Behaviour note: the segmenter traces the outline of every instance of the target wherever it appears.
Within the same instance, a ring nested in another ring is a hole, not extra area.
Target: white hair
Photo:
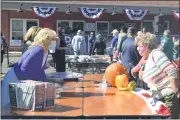
[[[156,36],[155,35],[148,32],[146,33],[140,34],[138,37],[138,42],[140,42],[140,43],[148,45],[150,50],[152,50],[158,47],[156,46],[158,45],[157,43]]]

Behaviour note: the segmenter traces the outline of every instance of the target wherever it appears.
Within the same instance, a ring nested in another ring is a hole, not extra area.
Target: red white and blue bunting
[[[147,15],[148,11],[149,10],[135,10],[129,9],[125,9],[124,12],[126,14],[130,20],[140,21]]]
[[[38,16],[44,18],[48,18],[49,17],[53,14],[54,14],[57,8],[55,7],[41,7],[33,6],[32,8],[34,13]]]
[[[173,16],[178,20],[179,20],[179,11],[172,11]]]
[[[80,7],[79,10],[83,15],[85,17],[89,19],[97,19],[104,13],[106,9],[102,8],[90,8],[84,7]]]
[[[130,23],[126,22],[128,23],[124,23],[127,28],[131,27],[135,27],[136,23]]]

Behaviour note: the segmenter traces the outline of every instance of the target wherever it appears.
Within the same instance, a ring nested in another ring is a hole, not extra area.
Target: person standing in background
[[[120,33],[119,33],[117,47],[117,51],[119,55],[119,61],[121,64],[121,58],[122,60],[121,56],[122,58],[122,45],[123,41],[127,38],[127,27],[123,26],[124,27],[121,27]]]
[[[82,37],[82,32],[83,31],[79,30],[77,31],[77,35],[73,37],[72,42],[71,44],[74,52],[74,55],[80,55],[84,53],[85,51],[85,40],[83,36]]]
[[[122,46],[122,64],[127,68],[129,75],[130,79],[132,80],[134,79],[132,75],[131,74],[131,69],[138,64],[138,63],[141,58],[137,50],[137,48],[135,42],[136,31],[135,28],[131,27],[129,27],[127,31],[127,38],[123,41]]]
[[[23,45],[22,50],[22,54],[24,54],[29,48],[34,40],[34,39],[37,34],[42,28],[41,28],[37,26],[34,26],[30,27],[24,37]],[[12,63],[10,63],[9,67],[13,67],[14,63],[13,61]]]
[[[113,34],[112,45],[111,43],[113,50],[117,49],[118,36],[119,32],[117,29],[114,29],[111,33]]]
[[[3,60],[3,59],[5,52],[5,47],[8,47],[6,41],[5,42],[5,37],[3,33],[1,31],[1,36],[0,40],[1,44],[1,65],[2,67]],[[1,75],[2,73],[2,68],[1,66]]]
[[[119,31],[116,29],[115,29],[111,32],[113,35],[112,44],[111,45],[113,49],[113,60],[116,61],[118,60],[118,54],[117,49],[118,37]]]
[[[175,35],[172,39],[174,44],[173,57],[174,60],[178,59],[179,55],[179,43],[180,41],[178,40],[176,40]]]
[[[35,37],[37,34],[42,28],[41,28],[37,26],[32,26],[31,29],[30,27],[24,37],[24,42],[22,50],[22,54],[26,51],[27,51],[29,47],[32,43],[33,42]]]
[[[174,43],[170,36],[170,30],[165,30],[164,33],[164,35],[161,41],[161,43],[159,47],[166,55],[169,59],[171,62],[173,59],[173,53],[174,47]]]
[[[105,54],[106,44],[103,40],[102,36],[100,35],[102,34],[98,34],[96,37],[96,40],[93,47],[93,56],[94,54],[99,55],[104,55]]]
[[[65,41],[64,35],[62,33],[62,29],[63,28],[59,27],[57,32],[58,34],[59,39],[56,40],[56,47],[55,56],[56,68],[56,72],[65,72],[66,70],[65,55],[65,47],[67,47]]]
[[[90,33],[89,46],[89,56],[93,55],[92,54],[93,47],[95,40],[95,36],[93,32]]]

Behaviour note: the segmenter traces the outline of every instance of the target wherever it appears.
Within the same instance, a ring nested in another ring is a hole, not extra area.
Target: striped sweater
[[[151,95],[158,98],[161,98],[167,95],[167,94],[171,94],[173,92],[171,87],[169,79],[172,78],[177,78],[177,73],[176,69],[172,63],[171,63],[167,57],[164,52],[163,52],[158,49],[154,49],[149,55],[149,56],[146,62],[145,69],[143,75],[143,81],[147,83],[149,88],[150,88]],[[157,94],[152,93],[152,91],[156,91]],[[161,94],[157,93],[157,91],[160,91]]]

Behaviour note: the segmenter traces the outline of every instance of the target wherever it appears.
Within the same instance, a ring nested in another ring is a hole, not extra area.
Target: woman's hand
[[[131,70],[131,74],[135,79],[136,77],[136,73],[132,71],[132,68]]]
[[[145,72],[141,69],[140,68],[139,75],[139,79],[142,80],[143,76],[143,72]]]
[[[139,75],[140,80],[142,80],[143,76],[143,75],[145,64],[142,64],[140,68]]]

